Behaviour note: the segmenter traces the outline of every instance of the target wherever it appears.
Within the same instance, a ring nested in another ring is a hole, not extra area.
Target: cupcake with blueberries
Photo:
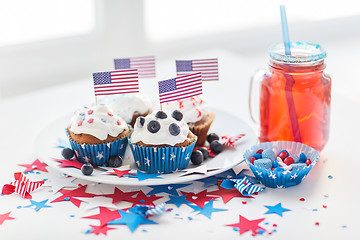
[[[245,151],[244,156],[245,159],[256,178],[258,180],[265,186],[275,188],[283,188],[298,185],[305,178],[312,168],[317,162],[320,154],[312,148],[304,144],[296,142],[280,141],[274,142],[265,142],[255,146],[250,149]]]
[[[184,120],[188,125],[190,129],[198,138],[196,145],[199,146],[204,145],[206,140],[208,131],[211,125],[215,118],[215,114],[208,109],[207,101],[203,96],[199,95],[199,96],[189,98],[181,100],[170,102],[163,104],[163,109],[170,111],[176,109],[178,109],[184,115]]]
[[[66,131],[68,137],[72,148],[74,150],[76,159],[82,163],[90,163],[97,166],[108,166],[113,164],[108,160],[114,156],[117,157],[121,157],[124,155],[127,145],[127,137],[130,132],[129,126],[127,124],[123,119],[115,115],[109,107],[105,105],[98,105],[91,107],[85,107],[76,111],[71,119],[70,124],[67,128]]]
[[[172,112],[158,111],[144,117],[138,117],[134,125],[134,129],[129,138],[129,144],[133,154],[135,162],[139,169],[148,173],[169,173],[186,168],[189,162],[193,148],[194,148],[197,138],[189,129],[187,124],[183,119],[183,115],[180,111],[176,110]]]
[[[152,104],[148,97],[142,94],[138,93],[131,94],[127,94],[111,95],[102,96],[97,99],[100,104],[105,104],[109,106],[113,110],[114,114],[120,117],[133,127],[136,119],[140,116],[145,116],[152,112]]]

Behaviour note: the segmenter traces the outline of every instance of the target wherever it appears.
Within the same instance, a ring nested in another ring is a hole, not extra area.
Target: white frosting
[[[70,124],[69,130],[76,134],[88,134],[93,136],[101,140],[107,139],[108,135],[115,137],[122,133],[126,129],[128,129],[126,122],[121,118],[115,115],[109,107],[103,104],[95,106],[89,108],[85,107],[82,109],[76,111],[71,119]]]
[[[167,118],[163,119],[156,118],[155,116],[157,112],[156,111],[151,114],[146,116],[144,124],[141,128],[140,120],[140,116],[136,121],[133,132],[130,139],[132,143],[142,142],[149,145],[162,145],[164,144],[173,146],[186,140],[190,130],[187,124],[184,120],[178,121],[171,116],[172,112],[164,112],[167,114]],[[153,120],[157,120],[160,124],[160,129],[156,133],[152,133],[147,129],[148,123]],[[171,135],[169,131],[169,127],[171,123],[176,123],[180,128],[180,133],[176,136]]]
[[[115,115],[119,116],[124,119],[128,123],[130,123],[132,119],[135,112],[139,112],[140,114],[144,114],[148,112],[151,112],[151,108],[152,104],[148,97],[144,95],[137,93],[127,94],[111,95],[98,97],[98,102],[102,104],[106,104],[114,111]]]
[[[172,111],[177,109],[178,110],[182,112],[184,116],[184,121],[188,123],[194,123],[201,120],[207,113],[208,112],[207,107],[207,102],[204,97],[200,96],[195,96],[197,97],[193,97],[185,99],[162,104],[162,108],[167,111]]]

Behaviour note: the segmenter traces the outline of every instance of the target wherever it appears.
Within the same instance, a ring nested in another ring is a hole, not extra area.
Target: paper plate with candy
[[[299,184],[307,175],[318,160],[319,156],[320,156],[318,152],[312,148],[304,144],[295,142],[283,141],[277,141],[275,142],[266,142],[256,145],[245,151],[244,156],[245,160],[257,179],[265,186],[273,188],[283,188],[293,186]]]

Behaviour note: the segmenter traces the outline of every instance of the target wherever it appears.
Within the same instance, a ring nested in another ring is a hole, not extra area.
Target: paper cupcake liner
[[[275,188],[284,188],[297,185],[305,178],[312,168],[317,162],[320,156],[318,152],[312,148],[304,144],[296,142],[282,141],[277,141],[275,142],[265,142],[251,147],[251,149],[246,150],[244,154],[244,159],[248,164],[251,170],[254,174],[257,180],[264,185],[268,187]],[[287,150],[290,155],[298,155],[303,152],[312,162],[309,166],[306,166],[301,169],[293,169],[289,171],[282,171],[283,169],[279,168],[275,168],[274,170],[257,167],[249,162],[251,157],[255,154],[257,150],[262,149],[269,149],[267,148],[273,149],[273,151],[277,153],[282,150]]]
[[[70,136],[66,128],[66,133],[70,142],[71,147],[76,152],[75,156],[78,161],[82,163],[86,163],[85,159],[89,159],[91,164],[97,166],[108,166],[109,158],[112,156],[118,156],[123,157],[125,153],[128,142],[127,136],[115,141],[107,143],[103,143],[94,145],[90,144],[81,144],[74,141]]]
[[[139,169],[148,173],[170,173],[175,171],[184,169],[188,166],[192,152],[196,143],[196,139],[192,144],[188,146],[182,147],[149,147],[141,146],[134,144],[129,140],[129,145],[133,154],[134,159],[136,164]]]
[[[199,126],[195,126],[189,127],[190,131],[198,137],[198,139],[196,143],[196,146],[203,146],[206,140],[208,131],[211,125],[215,118],[215,114],[214,113],[210,113],[210,119],[206,122],[203,124]]]

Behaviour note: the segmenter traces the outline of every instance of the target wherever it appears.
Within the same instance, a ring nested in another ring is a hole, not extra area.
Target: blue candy
[[[256,159],[261,159],[262,158],[262,154],[258,153],[257,153],[252,156]]]
[[[262,158],[265,159],[269,159],[273,161],[276,159],[276,155],[272,149],[265,149],[262,153]]]
[[[305,163],[307,159],[307,157],[304,153],[300,153],[300,162]]]
[[[276,160],[272,162],[272,168],[276,168],[280,166],[279,165],[277,161]]]
[[[298,163],[300,160],[299,156],[295,155],[293,155],[289,156],[293,158],[295,163]]]
[[[293,170],[300,170],[307,166],[305,163],[293,163],[295,164],[291,164]]]
[[[254,165],[257,167],[268,169],[271,169],[272,165],[272,161],[269,159],[264,158],[262,159],[258,159],[254,161]]]

